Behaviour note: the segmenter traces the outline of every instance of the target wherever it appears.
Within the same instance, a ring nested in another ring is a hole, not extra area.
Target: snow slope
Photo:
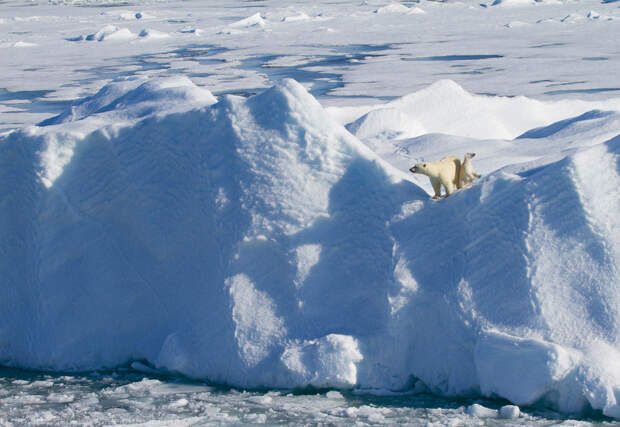
[[[595,109],[620,111],[620,99],[614,98],[596,102],[578,101],[540,101],[522,96],[516,97],[506,97],[473,95],[451,80],[441,80],[428,87],[385,104],[370,107],[370,110],[347,125],[349,130],[363,140],[382,139],[404,139],[431,133],[441,133],[479,139],[513,139],[532,129],[558,122],[565,118],[579,115]],[[365,110],[359,108],[357,114]]]
[[[613,109],[571,119],[568,115],[515,132],[522,140],[484,140],[433,134],[385,143],[392,148],[376,153],[336,121],[299,83],[288,79],[249,99],[227,96],[216,102],[211,94],[184,80],[117,81],[58,117],[0,138],[0,364],[58,370],[80,370],[119,366],[131,362],[242,387],[328,387],[373,390],[427,390],[444,395],[480,394],[503,397],[518,405],[542,403],[568,413],[591,408],[620,419],[620,247],[619,201],[620,165],[619,113]],[[489,174],[482,182],[435,203],[395,159],[404,162],[446,149],[487,147],[478,168]],[[440,103],[444,84],[427,89],[426,98]],[[472,100],[480,111],[495,100]]]

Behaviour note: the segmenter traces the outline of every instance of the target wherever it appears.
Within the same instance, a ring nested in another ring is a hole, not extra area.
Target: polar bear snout
[[[417,165],[412,166],[409,170],[409,171],[413,173],[417,173]]]

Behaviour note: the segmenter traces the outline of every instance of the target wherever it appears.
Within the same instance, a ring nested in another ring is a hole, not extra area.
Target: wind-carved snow
[[[581,347],[592,341],[592,337],[602,334],[612,341],[616,341],[619,333],[620,295],[614,288],[601,287],[601,283],[618,281],[617,237],[618,227],[614,214],[619,206],[613,189],[619,182],[616,157],[606,148],[614,146],[613,140],[606,144],[602,144],[574,154],[570,162],[564,161],[558,171],[562,173],[565,182],[574,182],[574,187],[561,191],[551,180],[557,181],[557,175],[546,175],[542,173],[541,182],[548,190],[554,202],[559,202],[570,212],[581,212],[579,216],[549,217],[546,213],[549,201],[546,197],[533,203],[533,218],[547,219],[532,222],[528,244],[532,253],[532,279],[538,294],[542,311],[550,313],[546,318],[550,325],[550,334],[556,339],[570,339],[573,346]],[[601,176],[601,169],[606,172]],[[588,265],[597,266],[591,269]]]
[[[620,160],[617,147],[620,142],[620,138],[616,137],[605,144],[597,146],[573,156],[574,176],[585,211],[588,215],[588,221],[592,230],[603,240],[603,244],[608,256],[614,258],[616,266],[620,261],[620,221],[615,213],[620,210],[620,200],[615,193],[620,185],[620,175],[617,170]],[[607,172],[604,175],[600,173],[601,169]],[[616,275],[616,280],[620,278]],[[620,302],[620,298],[615,299]]]

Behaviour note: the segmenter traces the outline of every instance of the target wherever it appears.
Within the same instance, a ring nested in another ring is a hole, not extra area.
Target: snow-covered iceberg
[[[419,389],[446,395],[479,394],[504,397],[521,406],[541,402],[567,413],[592,408],[620,419],[620,223],[620,136],[590,147],[570,150],[548,161],[492,172],[483,182],[436,203],[404,173],[390,165],[338,123],[296,81],[286,80],[253,98],[224,97],[220,100],[183,80],[116,82],[57,118],[0,138],[0,364],[58,370],[83,370],[124,365],[133,362],[240,387],[352,387],[373,391]]]

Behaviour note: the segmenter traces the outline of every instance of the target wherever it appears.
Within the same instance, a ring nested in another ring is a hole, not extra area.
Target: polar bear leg
[[[447,197],[453,193],[455,188],[453,182],[451,181],[445,181],[443,184],[445,188]]]
[[[436,199],[440,198],[441,192],[441,182],[439,178],[429,177],[432,186],[435,194],[432,198]]]

